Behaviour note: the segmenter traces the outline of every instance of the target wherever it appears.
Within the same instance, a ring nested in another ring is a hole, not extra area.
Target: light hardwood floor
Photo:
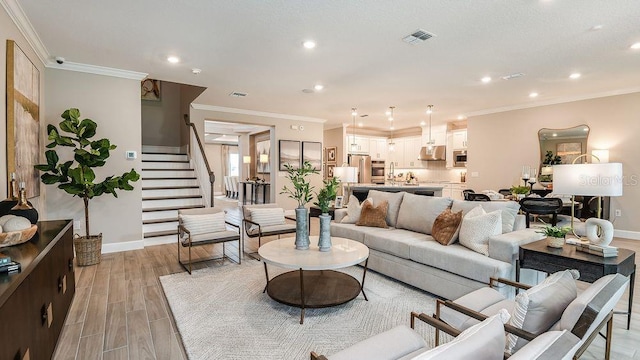
[[[166,244],[143,249],[104,255],[100,264],[87,267],[76,267],[76,293],[53,359],[102,359],[106,360],[135,359],[186,359],[181,340],[158,279],[161,276],[184,271],[176,261],[176,244]],[[626,315],[615,315],[612,359],[640,359],[640,296],[637,290],[634,295],[634,308],[631,330],[626,330]],[[581,359],[604,359],[604,339],[597,338]],[[640,241],[620,240],[613,244],[640,253]],[[212,261],[195,265],[195,268],[227,266],[238,266],[229,262]],[[618,305],[619,310],[626,309],[628,296],[626,293]],[[195,256],[207,256],[207,247],[198,247]],[[312,234],[317,234],[318,228],[317,219],[312,219]],[[237,256],[237,247],[226,245],[232,256]],[[221,252],[221,245],[216,245],[213,252]],[[250,242],[247,246],[257,247],[257,242]],[[245,256],[245,261],[256,261]],[[232,212],[231,217],[240,215]],[[640,282],[637,277],[636,286]]]

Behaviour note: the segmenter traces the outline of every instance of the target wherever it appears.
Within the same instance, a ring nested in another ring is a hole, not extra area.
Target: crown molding
[[[144,79],[148,74],[144,73],[79,63],[69,62],[65,61],[63,65],[53,61],[51,55],[37,33],[17,0],[0,0],[0,3],[6,11],[12,20],[45,67],[107,76],[138,80]]]
[[[541,101],[533,103],[521,104],[497,108],[481,110],[472,112],[466,114],[467,118],[475,116],[479,116],[524,109],[534,108],[551,105],[554,105],[579,101],[588,100],[613,96],[622,95],[640,92],[640,87],[635,87],[633,88],[621,89],[604,92],[585,95],[572,96],[568,97],[552,99],[547,101]]]
[[[296,115],[282,114],[258,111],[243,109],[233,108],[218,106],[202,104],[192,103],[191,106],[192,108],[197,110],[214,111],[218,112],[238,114],[256,116],[280,119],[318,123],[324,123],[327,121],[324,119]]]

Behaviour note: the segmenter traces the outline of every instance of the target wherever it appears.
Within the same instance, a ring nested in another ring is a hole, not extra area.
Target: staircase
[[[196,178],[195,172],[191,167],[187,155],[179,152],[179,150],[172,148],[161,149],[155,148],[146,150],[143,146],[142,159],[142,218],[144,245],[148,246],[176,242],[178,209],[204,208],[205,203]]]

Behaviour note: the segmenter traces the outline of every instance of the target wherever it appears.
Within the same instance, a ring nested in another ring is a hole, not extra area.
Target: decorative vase
[[[21,182],[20,184],[19,199],[16,205],[12,207],[8,214],[10,214],[23,217],[28,219],[32,224],[36,224],[38,220],[38,213],[36,209],[32,205],[26,198],[25,183]]]
[[[324,213],[319,216],[320,228],[318,245],[319,251],[324,252],[329,251],[332,245],[331,242],[330,229],[331,215]]]
[[[548,236],[547,239],[547,246],[554,248],[562,248],[565,242],[565,238],[564,237],[560,238]]]
[[[295,245],[297,250],[308,250],[310,242],[309,237],[309,225],[308,210],[304,207],[299,207],[295,209],[296,217],[296,230]]]

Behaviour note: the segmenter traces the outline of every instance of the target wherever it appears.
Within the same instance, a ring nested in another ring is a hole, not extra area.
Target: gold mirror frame
[[[544,185],[552,182],[552,172],[550,166],[554,164],[570,164],[578,157],[578,164],[586,160],[579,156],[587,152],[588,140],[590,129],[588,125],[582,124],[571,128],[557,129],[543,128],[538,131],[539,146],[540,152],[540,159],[539,182]],[[549,163],[547,156],[547,151],[551,151],[551,162]]]

